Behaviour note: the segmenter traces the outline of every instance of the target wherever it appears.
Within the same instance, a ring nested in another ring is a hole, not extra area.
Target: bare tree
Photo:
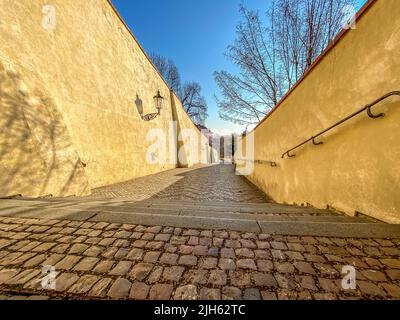
[[[242,124],[250,124],[261,119],[266,113],[266,106],[271,108],[278,101],[279,93],[279,81],[277,69],[276,56],[274,52],[275,38],[273,33],[271,38],[265,36],[266,30],[263,26],[261,19],[258,13],[253,11],[249,11],[242,6],[240,9],[243,20],[237,27],[236,34],[236,39],[233,45],[229,46],[225,55],[238,66],[241,71],[237,76],[225,71],[215,72],[214,76],[222,92],[223,100],[217,100],[221,117],[226,120]]]
[[[288,87],[290,88],[312,64],[315,60],[322,52],[343,26],[343,20],[346,15],[346,7],[354,5],[354,0],[277,0],[274,4],[274,9],[277,13],[275,19],[279,19],[277,25],[278,51],[284,70]],[[272,20],[275,17],[269,16]]]
[[[182,102],[184,108],[188,114],[193,120],[196,124],[200,124],[204,125],[206,119],[208,115],[207,112],[207,104],[205,98],[201,94],[201,86],[196,82],[186,82],[183,86],[179,95]]]
[[[221,91],[222,98],[217,100],[220,116],[226,120],[241,124],[251,124],[258,123],[277,103],[282,97],[299,79],[321,53],[340,30],[347,12],[346,7],[354,4],[354,0],[273,0],[270,8],[267,13],[267,23],[263,23],[258,12],[248,10],[243,6],[239,7],[243,18],[236,30],[236,39],[232,45],[227,48],[226,56],[239,68],[239,73],[235,75],[225,71],[214,72],[214,77]]]
[[[205,121],[208,116],[207,111],[207,104],[205,99],[201,93],[201,86],[196,82],[187,82],[182,86],[179,72],[173,60],[164,57],[158,54],[153,53],[149,55],[154,64],[171,89],[173,89],[182,102],[184,108],[188,114],[196,124],[204,125]]]
[[[155,53],[151,53],[150,56],[151,59],[158,70],[171,89],[172,89],[177,93],[179,93],[181,89],[181,80],[179,72],[173,60],[164,57],[160,55]]]

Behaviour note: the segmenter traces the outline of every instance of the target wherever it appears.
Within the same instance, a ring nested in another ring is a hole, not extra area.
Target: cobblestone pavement
[[[119,299],[316,299],[400,299],[400,239],[349,239],[318,237],[295,237],[225,231],[194,230],[169,227],[132,225],[98,222],[87,222],[34,219],[23,219],[0,217],[0,299],[16,299],[16,293],[24,298]],[[341,270],[344,265],[354,265],[357,271],[357,290],[341,290]],[[40,280],[42,268],[46,265],[54,266],[57,273],[55,290],[42,290]]]
[[[268,202],[268,199],[265,194],[243,177],[234,174],[234,167],[230,164],[223,165],[200,165],[190,168],[173,169],[163,172],[100,188],[94,189],[91,198],[126,198],[138,201],[150,199],[191,200],[241,202],[257,203]]]

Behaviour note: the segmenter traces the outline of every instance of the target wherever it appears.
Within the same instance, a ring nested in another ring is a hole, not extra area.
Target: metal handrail
[[[374,119],[382,117],[386,114],[383,113],[375,114],[372,113],[371,108],[380,102],[390,97],[395,95],[400,96],[400,91],[394,91],[385,95],[355,112],[338,122],[326,129],[322,131],[308,139],[282,154],[282,160],[286,155],[291,158],[296,156],[289,153],[311,141],[316,146],[324,144],[321,142],[317,142],[315,139],[327,132],[359,114],[367,110],[367,114],[370,118]]]
[[[251,162],[261,164],[268,164],[272,167],[277,167],[277,163],[273,161],[265,160],[258,160],[242,159],[234,159],[240,161]]]

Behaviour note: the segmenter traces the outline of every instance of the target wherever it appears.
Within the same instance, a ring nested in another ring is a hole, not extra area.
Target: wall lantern
[[[161,95],[159,89],[157,92],[157,95],[153,97],[155,104],[156,108],[158,111],[158,115],[160,115],[160,111],[161,111],[163,105],[163,101],[164,99]]]
[[[143,114],[143,104],[141,99],[140,99],[138,95],[135,103],[142,120],[146,121],[150,121],[154,119],[158,116],[160,115],[163,104],[164,99],[161,95],[159,89],[154,97],[153,96],[155,107],[157,110],[157,112],[144,115]]]

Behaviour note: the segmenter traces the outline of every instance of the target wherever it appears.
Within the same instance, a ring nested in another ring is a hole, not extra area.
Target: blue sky
[[[248,8],[266,11],[268,6],[269,0],[136,0],[111,0],[146,52],[156,52],[174,60],[180,72],[183,81],[196,81],[200,83],[209,108],[209,117],[205,123],[208,127],[217,131],[225,130],[242,132],[243,127],[224,121],[219,118],[214,96],[220,92],[213,78],[213,72],[220,69],[235,71],[234,66],[225,58],[224,53],[227,46],[232,43],[235,37],[235,27],[240,20],[239,5],[243,2]],[[366,0],[358,0],[362,4]]]

